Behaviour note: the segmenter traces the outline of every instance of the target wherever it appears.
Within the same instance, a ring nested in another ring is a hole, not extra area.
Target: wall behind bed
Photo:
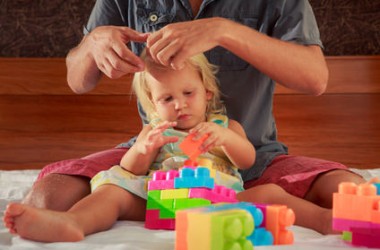
[[[82,36],[82,28],[88,17],[95,0],[1,0],[0,5],[0,56],[5,57],[64,57],[70,49],[78,43]],[[327,56],[348,55],[375,55],[380,54],[380,1],[362,0],[311,0],[320,29],[322,39],[326,48],[325,52]]]
[[[95,1],[91,0],[4,0],[0,2],[0,169],[17,169],[40,168],[51,162],[78,157],[112,147],[137,133],[141,125],[137,114],[134,96],[130,95],[130,75],[115,82],[105,78],[95,91],[84,95],[76,95],[68,88],[65,77],[66,71],[64,58],[68,51],[78,43],[82,37],[82,28]],[[289,145],[291,153],[323,158],[342,162],[353,168],[380,167],[378,156],[380,152],[380,56],[380,2],[363,0],[312,0],[312,4],[318,21],[330,71],[329,89],[326,94],[320,97],[310,97],[279,88],[275,99],[274,108],[281,140]]]

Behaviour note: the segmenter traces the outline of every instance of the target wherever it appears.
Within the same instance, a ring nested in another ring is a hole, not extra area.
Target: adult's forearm
[[[327,84],[328,76],[328,71],[324,57],[320,47],[316,45],[306,46],[284,41],[270,37],[250,28],[226,19],[221,18],[215,21],[220,23],[217,26],[219,30],[218,42],[220,45],[248,62],[256,68],[270,77],[277,82],[289,88],[297,90],[301,92],[318,95],[324,92]]]
[[[79,94],[88,92],[94,88],[101,77],[101,73],[96,64],[94,60],[86,43],[86,37],[84,37],[80,44],[69,52],[66,58],[67,74],[67,82],[70,87],[74,92]]]

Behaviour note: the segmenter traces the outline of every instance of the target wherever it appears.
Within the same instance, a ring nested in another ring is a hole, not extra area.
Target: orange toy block
[[[354,183],[350,183],[347,182],[339,184],[339,188],[338,193],[334,193],[333,198],[333,218],[345,219],[370,222],[374,220],[379,221],[379,212],[375,210],[380,200],[380,196],[377,195],[377,190],[375,186],[369,183],[357,185]]]
[[[176,217],[175,226],[176,232],[175,249],[178,250],[186,250],[188,249],[187,245],[188,246],[187,236],[188,220],[187,214],[188,213],[179,211],[176,213]]]
[[[196,162],[197,157],[203,152],[198,148],[202,145],[202,144],[208,137],[208,135],[204,135],[203,137],[198,140],[193,140],[193,139],[195,135],[194,134],[190,134],[183,140],[179,146],[182,151],[189,157],[192,162]]]
[[[294,240],[293,232],[287,230],[287,226],[288,227],[294,224],[295,220],[295,215],[293,210],[289,209],[284,205],[268,205],[266,209],[266,229],[272,233],[274,238],[274,244],[277,245],[288,244],[292,244]]]

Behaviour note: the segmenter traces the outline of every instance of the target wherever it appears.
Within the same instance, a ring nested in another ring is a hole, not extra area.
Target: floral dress
[[[158,170],[164,170],[177,169],[183,166],[183,162],[187,159],[187,157],[178,146],[188,134],[188,133],[170,128],[164,131],[164,135],[171,136],[176,136],[180,139],[177,142],[164,145],[160,150],[155,160],[150,168],[148,175],[135,175],[118,165],[114,166],[108,170],[99,172],[91,181],[91,187],[93,192],[99,186],[107,184],[114,184],[142,198],[147,199],[147,183],[152,178],[152,174]],[[217,147],[208,152],[199,156],[199,158],[205,158],[212,161],[212,167],[215,171],[214,178],[215,184],[225,186],[233,189],[237,192],[243,191],[243,182],[237,168],[232,164],[224,153],[221,148]],[[218,115],[212,114],[207,119],[208,122],[213,122],[223,127],[228,127],[228,118],[223,115]],[[157,126],[160,122],[159,120],[152,120],[149,124],[153,127]]]

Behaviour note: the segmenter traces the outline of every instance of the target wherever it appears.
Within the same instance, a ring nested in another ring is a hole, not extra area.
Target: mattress
[[[123,221],[119,221],[109,230],[91,235],[86,237],[83,241],[75,243],[43,243],[35,242],[23,239],[17,236],[11,235],[1,223],[0,228],[0,249],[18,249],[22,250],[35,249],[89,249],[93,250],[102,249],[109,249],[116,250],[120,249],[147,250],[153,250],[174,249],[175,231],[153,230],[144,229],[144,222]],[[2,214],[7,204],[11,201],[19,201],[27,194],[38,174],[38,170],[15,170],[11,171],[0,171],[0,213]],[[324,249],[343,249],[356,248],[351,245],[345,243],[341,240],[339,235],[330,235],[324,236],[312,230],[296,226],[289,228],[294,232],[295,238],[294,244],[285,246],[265,246],[255,247],[255,249],[282,249],[286,250],[305,249],[317,250]],[[362,175],[367,179],[374,177],[380,177],[380,169],[371,169],[365,170],[351,169]]]

